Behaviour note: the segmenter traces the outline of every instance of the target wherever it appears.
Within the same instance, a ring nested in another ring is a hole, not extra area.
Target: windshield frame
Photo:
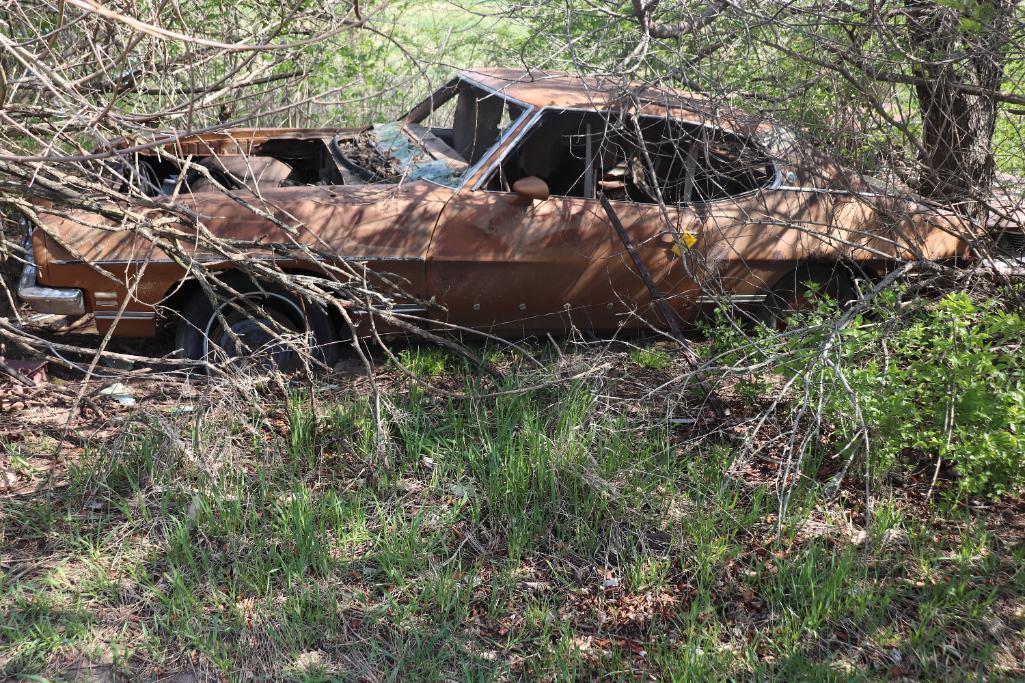
[[[399,122],[403,124],[418,123],[426,118],[436,109],[447,102],[458,93],[459,84],[464,83],[473,88],[504,100],[503,106],[507,108],[510,103],[521,109],[520,114],[510,121],[498,138],[480,157],[477,162],[470,165],[453,185],[426,178],[421,179],[433,184],[455,190],[459,190],[467,186],[482,170],[492,163],[496,153],[506,142],[512,138],[528,119],[534,115],[537,107],[509,95],[503,92],[460,74],[412,108]]]

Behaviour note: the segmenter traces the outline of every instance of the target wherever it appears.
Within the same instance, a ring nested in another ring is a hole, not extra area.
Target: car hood
[[[94,263],[153,260],[179,260],[183,257],[222,260],[226,254],[214,245],[212,238],[224,240],[233,256],[279,254],[308,249],[327,257],[423,259],[437,220],[453,190],[422,180],[397,185],[309,186],[267,189],[256,194],[246,189],[232,193],[204,192],[182,195],[176,202],[156,200],[147,206],[124,207],[139,218],[134,227],[96,213],[81,211],[42,215],[47,248],[36,250],[42,262],[90,261]],[[169,236],[177,249],[161,248]],[[176,255],[167,252],[181,248]]]

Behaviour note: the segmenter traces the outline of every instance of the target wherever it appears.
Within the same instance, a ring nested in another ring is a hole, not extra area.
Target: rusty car
[[[116,182],[122,190],[178,203],[198,219],[180,230],[181,241],[200,233],[246,245],[244,253],[285,272],[332,280],[363,277],[379,295],[355,315],[356,334],[376,310],[413,318],[436,329],[482,330],[504,336],[661,327],[651,293],[599,200],[613,207],[649,276],[679,319],[692,320],[712,307],[729,304],[763,321],[773,321],[813,283],[838,300],[856,296],[855,280],[878,278],[905,260],[959,261],[971,256],[963,225],[954,215],[916,201],[879,193],[780,125],[700,95],[594,77],[521,70],[479,69],[460,72],[396,122],[346,129],[231,129],[117,142],[112,152],[132,161]],[[236,356],[267,342],[268,324],[303,334],[328,363],[354,331],[336,311],[237,270],[237,259],[195,243],[174,254],[147,234],[94,211],[51,212],[39,209],[19,290],[22,300],[42,313],[92,314],[100,334],[152,337],[164,323],[176,326],[175,345],[184,358],[203,360],[215,352]],[[232,295],[212,299],[196,275],[198,266],[219,273]],[[139,215],[160,215],[160,203],[139,207]]]

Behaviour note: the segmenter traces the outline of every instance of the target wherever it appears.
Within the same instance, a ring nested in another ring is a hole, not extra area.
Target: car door
[[[821,193],[795,193],[779,188],[782,170],[762,146],[748,136],[706,124],[693,130],[692,158],[695,162],[689,174],[693,203],[702,220],[698,281],[702,287],[699,302],[708,306],[734,305],[743,308],[756,308],[765,301],[766,294],[780,278],[803,260],[829,256],[825,242],[815,235],[828,226],[828,196]]]
[[[595,194],[602,189],[597,137],[606,135],[600,115],[594,112],[568,114],[554,111],[543,114],[531,129],[478,181],[458,192],[444,208],[428,252],[427,287],[451,323],[509,333],[565,332],[573,327],[602,330],[662,323],[651,311],[652,297]],[[691,210],[635,201],[624,195],[611,204],[636,246],[648,271],[680,311],[688,309],[695,287],[666,224],[691,234],[697,222]],[[509,189],[516,178],[538,176],[549,185],[551,197],[527,203]]]

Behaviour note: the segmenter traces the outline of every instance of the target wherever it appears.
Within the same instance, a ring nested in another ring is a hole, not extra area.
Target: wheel
[[[292,372],[304,366],[302,355],[296,348],[305,345],[314,358],[331,368],[337,357],[337,337],[330,317],[321,306],[295,297],[279,287],[267,284],[259,286],[247,277],[234,274],[221,278],[224,283],[236,291],[237,295],[222,289],[214,303],[201,291],[196,293],[184,308],[176,330],[176,347],[186,359],[218,362],[231,359],[236,365]]]
[[[768,294],[764,303],[755,313],[756,320],[776,329],[783,329],[790,314],[799,311],[811,310],[815,304],[815,292],[819,297],[828,296],[843,309],[858,297],[853,277],[847,268],[840,264],[805,265],[790,272],[779,281]]]

